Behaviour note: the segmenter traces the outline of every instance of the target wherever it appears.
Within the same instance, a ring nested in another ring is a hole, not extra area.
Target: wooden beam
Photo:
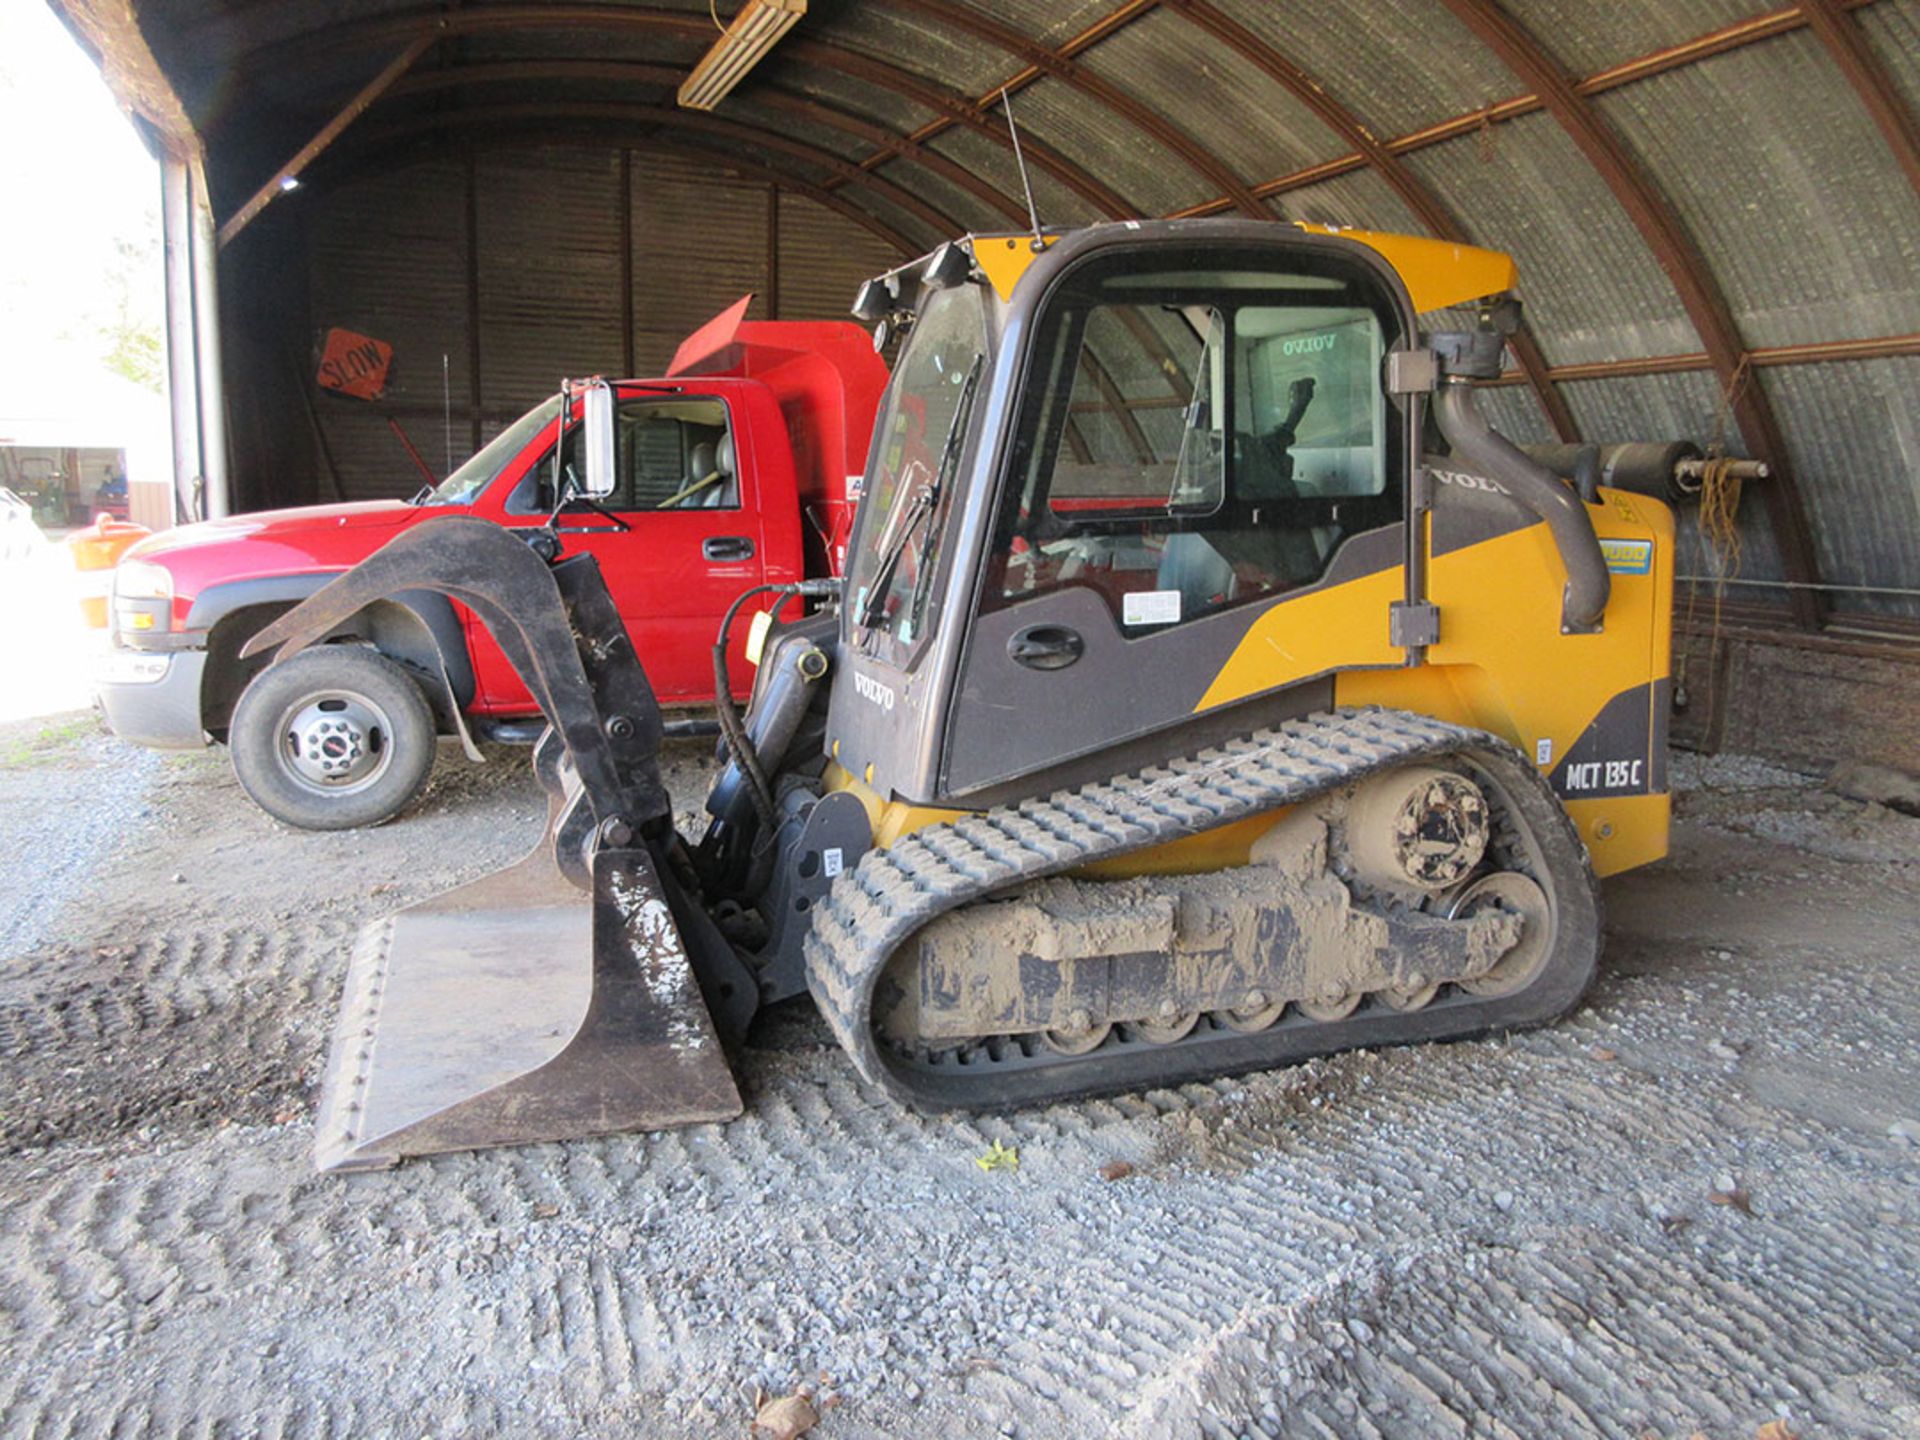
[[[634,329],[634,315],[636,291],[633,255],[632,178],[632,153],[624,146],[619,152],[618,185],[622,335],[622,375],[632,378],[637,365]]]
[[[442,37],[438,30],[428,30],[418,35],[361,89],[244,204],[219,227],[218,240],[223,248],[269,205],[281,195],[292,181],[413,64],[415,60]]]

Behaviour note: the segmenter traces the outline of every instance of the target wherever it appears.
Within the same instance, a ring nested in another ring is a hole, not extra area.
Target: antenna
[[[1021,149],[1017,127],[1011,107],[1008,89],[1004,84],[999,95],[1006,114],[1013,149],[1025,196],[1035,249],[1042,245],[1042,228],[1039,220],[1029,177]]]
[[[453,449],[451,421],[450,382],[450,364],[448,354],[443,351],[443,411],[446,463],[446,474],[451,474],[454,467],[452,459]]]

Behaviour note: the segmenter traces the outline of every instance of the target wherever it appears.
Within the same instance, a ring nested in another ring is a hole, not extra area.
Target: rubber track
[[[1317,713],[1153,769],[925,828],[887,849],[868,852],[819,905],[805,951],[810,990],[863,1077],[917,1108],[933,1110],[1029,1105],[1267,1068],[1349,1048],[1455,1038],[1546,1022],[1572,1008],[1591,979],[1599,947],[1601,901],[1585,850],[1557,798],[1517,749],[1491,734],[1400,711],[1371,708]],[[1011,1037],[937,1057],[904,1055],[878,1041],[872,1025],[875,991],[889,958],[932,920],[960,906],[1022,884],[1307,800],[1389,768],[1447,757],[1465,759],[1494,780],[1508,826],[1530,838],[1547,873],[1537,875],[1557,907],[1561,930],[1552,963],[1531,986],[1512,996],[1488,999],[1453,990],[1420,1010],[1405,1013],[1369,1003],[1347,1019],[1318,1023],[1293,1010],[1269,1029],[1248,1035],[1203,1019],[1192,1035],[1175,1044],[1153,1045],[1116,1032],[1099,1050],[1071,1058]]]

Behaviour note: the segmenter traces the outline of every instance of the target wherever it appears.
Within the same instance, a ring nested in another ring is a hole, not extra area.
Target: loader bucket
[[[532,759],[550,803],[546,839],[518,865],[402,910],[364,930],[351,958],[317,1115],[315,1159],[321,1171],[386,1167],[412,1155],[566,1139],[731,1119],[743,1109],[707,1000],[711,996],[730,1040],[743,1032],[759,993],[750,972],[661,865],[677,844],[657,755],[663,732],[657,702],[591,554],[549,565],[504,527],[456,516],[427,521],[403,533],[257,633],[244,653],[279,647],[281,658],[323,638],[371,602],[427,590],[459,600],[487,625],[534,695],[549,723]],[[675,916],[691,927],[693,955]]]
[[[651,854],[645,849],[603,850],[594,857],[591,898],[565,880],[543,844],[517,865],[408,908],[366,927],[352,956],[316,1121],[315,1160],[320,1171],[384,1168],[414,1155],[664,1128],[734,1118],[744,1108],[675,924]]]

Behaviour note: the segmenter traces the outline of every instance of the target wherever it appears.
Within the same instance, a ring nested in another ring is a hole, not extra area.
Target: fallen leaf
[[[1123,1160],[1114,1160],[1101,1167],[1099,1173],[1104,1180],[1111,1182],[1122,1180],[1134,1174],[1135,1166]]]
[[[1734,1208],[1744,1215],[1752,1216],[1754,1212],[1751,1207],[1749,1192],[1739,1189],[1728,1191],[1714,1191],[1709,1196],[1710,1203]]]
[[[1797,1433],[1792,1431],[1785,1420],[1776,1419],[1760,1426],[1756,1433],[1755,1440],[1797,1440]]]
[[[795,1394],[771,1401],[759,1409],[752,1426],[754,1435],[769,1440],[794,1440],[813,1428],[819,1422],[819,1416],[810,1401],[803,1395]]]
[[[559,1214],[559,1205],[552,1203],[543,1202],[533,1206],[532,1211],[534,1218],[541,1219],[551,1218]]]
[[[1619,1058],[1616,1050],[1602,1046],[1596,1046],[1591,1049],[1590,1054],[1594,1060],[1604,1062],[1611,1062]]]
[[[1005,1147],[997,1140],[992,1143],[987,1151],[975,1159],[975,1164],[984,1171],[990,1172],[998,1169],[1017,1170],[1019,1163],[1017,1148]]]

